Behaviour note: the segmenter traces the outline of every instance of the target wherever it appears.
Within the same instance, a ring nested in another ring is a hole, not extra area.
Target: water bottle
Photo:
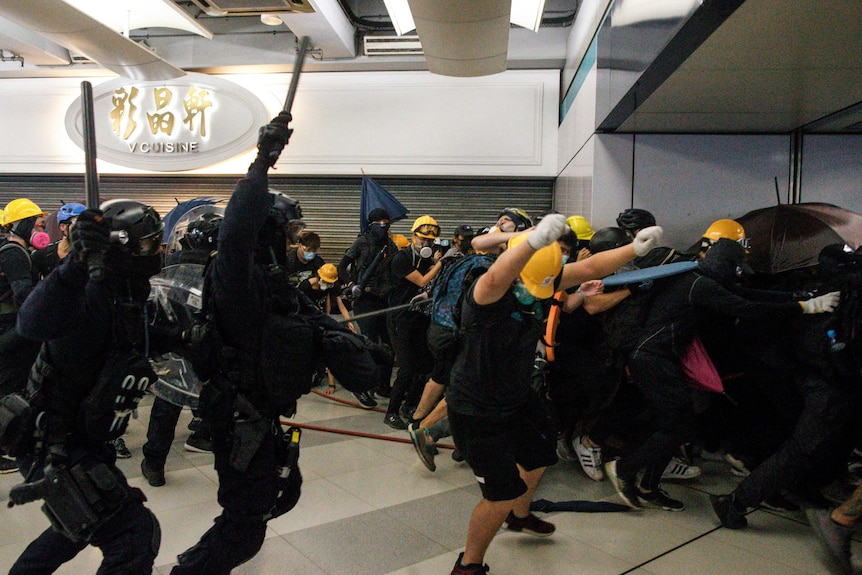
[[[835,329],[831,329],[827,331],[827,336],[829,339],[830,345],[829,350],[832,352],[838,352],[844,350],[846,343],[837,341],[837,335]]]

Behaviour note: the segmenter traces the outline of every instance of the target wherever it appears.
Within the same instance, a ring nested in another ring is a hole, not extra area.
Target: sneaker
[[[407,425],[405,423],[397,414],[387,413],[384,417],[384,423],[388,426],[394,429],[399,430],[403,430],[407,429]]]
[[[462,454],[458,448],[456,447],[452,452],[451,456],[454,461],[459,463],[464,461],[465,460]]]
[[[486,564],[476,564],[462,565],[463,553],[460,553],[453,569],[450,575],[484,575],[489,573],[489,566]]]
[[[18,471],[19,467],[16,460],[4,456],[0,456],[0,474],[7,474],[14,473]]]
[[[741,477],[746,477],[750,475],[750,471],[742,460],[736,457],[729,453],[724,455],[726,462],[731,466],[730,470],[732,474]]]
[[[605,478],[602,469],[602,457],[601,448],[596,447],[592,448],[585,446],[582,441],[582,437],[577,437],[574,441],[574,450],[577,456],[579,462],[585,474],[591,479],[595,481],[601,481]]]
[[[164,486],[165,484],[164,466],[153,464],[145,457],[141,463],[141,470],[144,477],[152,487]]]
[[[818,540],[826,551],[829,558],[839,572],[848,575],[853,573],[851,558],[851,540],[854,530],[839,524],[832,520],[829,510],[809,508],[805,512],[808,520],[814,530]]]
[[[391,395],[391,388],[383,388],[377,387],[379,388],[375,388],[373,393],[381,398],[389,398]]]
[[[681,501],[673,499],[661,488],[658,488],[650,493],[640,492],[638,497],[646,506],[651,507],[659,508],[670,511],[681,511],[685,509],[685,504]]]
[[[372,409],[378,405],[372,396],[371,392],[365,391],[367,392],[353,392],[354,397],[357,399],[363,409]]]
[[[201,425],[202,418],[198,417],[193,417],[189,422],[187,426],[188,430],[192,432],[197,432]]]
[[[699,453],[700,458],[706,461],[719,462],[726,462],[726,453],[720,449],[716,451],[711,451],[703,450]]]
[[[615,459],[605,464],[605,472],[619,495],[626,505],[633,509],[637,510],[642,508],[639,498],[639,491],[635,485],[636,482],[627,480],[618,476],[617,471],[617,466],[619,459]]]
[[[662,475],[661,479],[666,480],[687,480],[695,478],[701,475],[702,471],[700,467],[692,465],[688,465],[678,458],[672,458]]]
[[[114,448],[116,455],[117,459],[126,459],[131,458],[132,454],[128,449],[122,437],[120,437],[110,442]]]
[[[436,465],[434,461],[434,455],[429,448],[432,442],[426,431],[411,423],[408,427],[408,432],[414,447],[420,459],[427,469],[432,472],[436,471]]]
[[[745,509],[740,509],[732,493],[724,495],[710,495],[710,502],[716,515],[719,519],[722,525],[730,529],[741,529],[747,527],[747,520],[745,516]]]
[[[211,439],[202,434],[194,433],[184,442],[184,448],[186,451],[200,453],[212,453],[213,449]]]
[[[531,513],[525,518],[515,517],[514,512],[510,511],[504,523],[505,528],[511,531],[527,533],[539,537],[547,537],[551,535],[555,532],[555,526],[551,523],[542,520]]]
[[[574,462],[577,460],[577,455],[574,451],[574,448],[570,441],[563,437],[558,437],[556,451],[559,461]]]

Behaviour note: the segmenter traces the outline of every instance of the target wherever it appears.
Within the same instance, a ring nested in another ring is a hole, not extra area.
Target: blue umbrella
[[[224,200],[221,198],[210,196],[201,196],[186,201],[180,202],[163,217],[164,229],[164,237],[166,241],[169,238],[173,229],[180,217],[193,208],[203,205],[210,205]]]
[[[369,228],[368,217],[371,211],[377,208],[384,208],[390,216],[390,221],[394,222],[405,218],[410,211],[387,191],[369,176],[363,175],[361,191],[360,214],[360,233],[366,233]]]

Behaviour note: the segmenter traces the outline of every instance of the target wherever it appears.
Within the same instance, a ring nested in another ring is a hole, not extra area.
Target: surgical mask
[[[314,260],[316,256],[316,252],[307,251],[303,251],[303,259],[306,261],[310,261]]]
[[[527,290],[526,286],[519,282],[514,284],[513,289],[513,293],[518,302],[522,305],[527,306],[531,305],[535,302],[537,298]]]
[[[567,264],[568,261],[570,256],[565,254],[563,255],[562,256],[562,264],[563,266]]]

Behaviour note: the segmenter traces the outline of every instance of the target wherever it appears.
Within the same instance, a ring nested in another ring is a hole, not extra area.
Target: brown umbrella
[[[784,204],[752,211],[736,219],[743,227],[752,244],[748,262],[756,272],[775,273],[812,266],[818,264],[818,255],[825,246],[838,243],[848,245],[854,250],[862,246],[862,215],[830,204],[822,203],[804,203],[800,204]]]

